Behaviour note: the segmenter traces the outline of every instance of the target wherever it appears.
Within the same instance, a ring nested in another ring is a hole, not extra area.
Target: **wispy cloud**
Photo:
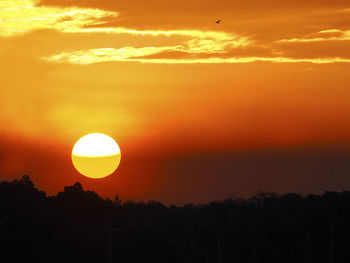
[[[121,27],[101,27],[101,25],[106,24],[109,18],[118,16],[117,12],[106,11],[98,9],[74,7],[69,8],[37,6],[39,0],[4,0],[0,2],[0,36],[13,36],[24,33],[42,29],[51,29],[66,33],[96,33],[137,35],[142,36],[166,36],[164,37],[179,36],[195,38],[187,43],[197,48],[203,46],[212,47],[212,49],[218,49],[217,44],[221,46],[230,46],[235,47],[248,45],[250,43],[249,38],[230,33],[214,31],[188,30],[139,30]]]
[[[328,30],[322,30],[316,33],[315,36],[307,37],[296,38],[286,39],[282,39],[275,42],[279,43],[299,43],[311,42],[332,41],[341,41],[350,40],[350,30],[330,29],[326,29]]]
[[[109,18],[118,16],[118,12],[111,12],[98,9],[72,7],[68,8],[37,6],[38,1],[28,0],[0,1],[0,36],[5,37],[9,37],[41,29],[50,29],[65,33],[96,34],[110,34],[119,35],[124,34],[132,36],[150,36],[155,37],[155,42],[160,37],[180,37],[185,38],[179,45],[159,47],[148,47],[138,48],[126,47],[116,50],[109,48],[98,49],[89,51],[88,57],[96,56],[100,58],[103,51],[105,58],[110,57],[118,57],[125,58],[137,56],[146,56],[165,51],[178,51],[196,54],[201,53],[226,53],[231,49],[250,45],[251,41],[248,37],[240,36],[236,34],[216,31],[190,30],[140,30],[121,27],[101,27]],[[77,54],[84,56],[85,51],[78,51]]]
[[[42,58],[46,61],[57,63],[90,64],[112,61],[122,62],[129,61],[144,63],[166,63],[170,64],[181,63],[248,63],[257,62],[288,63],[312,63],[316,64],[337,63],[349,63],[348,59],[340,57],[298,58],[283,56],[283,51],[276,48],[275,43],[317,42],[327,41],[350,40],[350,31],[333,28],[322,30],[311,35],[279,40],[275,42],[258,44],[254,42],[252,37],[240,35],[232,32],[226,32],[207,30],[186,29],[160,30],[142,30],[123,27],[107,27],[107,23],[119,16],[117,12],[91,8],[71,7],[58,7],[38,6],[39,0],[2,0],[0,4],[0,37],[11,37],[38,30],[45,29],[53,30],[67,34],[77,34],[92,35],[101,34],[130,36],[131,40],[134,36],[147,37],[148,41],[153,39],[154,43],[139,47],[141,40],[137,45],[129,44],[125,47],[117,48],[112,45],[104,46],[100,48],[62,51],[63,52]],[[171,38],[176,42],[171,44],[166,41],[164,43],[159,40]],[[255,53],[257,49],[261,51],[257,57]],[[244,53],[237,53],[242,49]]]
[[[4,37],[8,37],[30,32],[35,30],[46,29],[52,29],[63,32],[78,31],[87,26],[94,26],[105,23],[100,18],[112,17],[116,17],[118,13],[98,9],[86,8],[70,7],[68,8],[37,6],[39,1],[35,0],[2,0],[0,3],[0,36]]]
[[[319,64],[342,63],[350,63],[350,59],[340,58],[302,58],[274,57],[232,57],[224,58],[220,57],[198,58],[151,58],[146,56],[158,54],[164,51],[176,51],[178,47],[164,47],[158,48],[152,47],[140,48],[129,47],[120,49],[108,48],[84,50],[69,52],[64,52],[60,54],[45,58],[45,60],[52,62],[79,64],[92,64],[104,62],[109,62],[113,61],[118,62],[129,62],[131,61],[143,63],[185,64],[204,63],[243,63],[262,62],[285,63],[308,63]]]

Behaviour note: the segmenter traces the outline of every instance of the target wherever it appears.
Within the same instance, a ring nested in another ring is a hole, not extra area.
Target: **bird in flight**
[[[220,19],[215,22],[218,24],[223,20]]]

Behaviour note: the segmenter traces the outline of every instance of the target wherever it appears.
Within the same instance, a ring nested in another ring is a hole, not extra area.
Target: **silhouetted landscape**
[[[84,191],[80,183],[65,187],[63,192],[59,192],[56,196],[49,196],[36,188],[28,176],[23,176],[20,180],[4,181],[0,185],[1,262],[215,262],[219,263],[268,262],[329,262],[350,262],[349,248],[350,240],[350,192],[326,192],[322,195],[309,194],[305,197],[294,193],[280,195],[273,193],[259,193],[249,199],[229,199],[202,205],[187,204],[182,207],[172,205],[168,206],[158,202],[139,202],[104,199],[90,191]]]

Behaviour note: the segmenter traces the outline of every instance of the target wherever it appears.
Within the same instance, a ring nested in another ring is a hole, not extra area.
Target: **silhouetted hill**
[[[43,262],[47,263],[62,262],[187,262],[248,263],[314,262],[321,263],[350,262],[349,246],[350,242],[350,192],[327,192],[322,195],[309,195],[305,197],[294,193],[279,195],[272,193],[260,193],[249,199],[229,199],[202,205],[188,204],[182,207],[172,205],[168,207],[161,203],[152,201],[147,203],[128,201],[122,202],[117,197],[114,201],[103,199],[93,192],[84,191],[80,183],[65,187],[64,191],[50,197],[36,188],[27,175],[23,179],[0,183],[0,262]]]

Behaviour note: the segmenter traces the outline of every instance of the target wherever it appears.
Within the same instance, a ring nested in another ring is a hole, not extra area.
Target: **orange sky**
[[[123,199],[147,200],[154,199],[166,202],[202,202],[233,196],[248,196],[259,190],[274,191],[318,192],[326,190],[344,190],[350,187],[349,143],[350,139],[350,92],[348,85],[350,78],[350,4],[346,1],[243,1],[162,1],[62,0],[1,0],[0,5],[0,178],[5,179],[17,178],[27,172],[38,187],[52,194],[77,181],[81,181],[86,188],[113,198],[116,193]],[[86,179],[75,171],[71,163],[70,155],[73,144],[79,137],[92,132],[100,132],[108,134],[117,140],[122,150],[122,163],[116,174],[101,180]],[[219,25],[214,22],[218,19],[223,19]]]

